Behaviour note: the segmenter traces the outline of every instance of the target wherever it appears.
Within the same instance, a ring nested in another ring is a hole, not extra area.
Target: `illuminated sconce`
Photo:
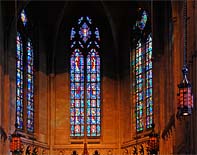
[[[154,124],[151,126],[153,126],[153,130],[152,131],[149,135],[149,139],[148,143],[147,150],[151,155],[157,155],[159,150],[159,134],[155,133],[154,128]]]
[[[11,151],[13,155],[18,155],[22,154],[23,150],[22,152],[22,147],[21,140],[20,136],[17,131],[17,126],[18,126],[16,122],[15,126],[15,130],[13,134],[11,136],[10,147],[10,151]]]
[[[184,53],[183,51],[184,64],[182,70],[183,75],[183,79],[180,84],[178,84],[179,91],[177,95],[178,97],[178,103],[177,110],[178,108],[177,115],[177,119],[181,118],[183,116],[187,116],[192,114],[193,104],[192,86],[190,82],[188,80],[187,76],[188,72],[187,61],[187,2],[188,1],[184,0],[184,25],[185,23],[184,32]]]
[[[187,116],[192,114],[193,104],[193,97],[191,87],[191,85],[187,78],[188,70],[188,69],[185,65],[182,70],[184,78],[182,82],[178,85],[179,91],[178,96],[177,94],[178,98],[178,105],[177,109],[178,108],[177,116],[178,120],[181,116]]]

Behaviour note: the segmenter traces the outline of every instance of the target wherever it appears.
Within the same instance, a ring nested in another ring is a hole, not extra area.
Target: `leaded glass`
[[[79,34],[83,41],[85,42],[89,39],[87,38],[90,38],[91,34],[90,27],[89,29],[88,25],[84,22],[81,28],[80,29]]]
[[[20,14],[20,18],[17,24],[22,26],[18,26],[17,33],[16,46],[17,47],[16,52],[16,122],[18,125],[18,129],[24,130],[22,131],[24,132],[33,133],[34,131],[34,53],[32,43],[29,37],[29,33],[30,27],[26,28],[25,27],[29,26],[29,24],[27,25],[28,20],[24,9],[23,9]]]
[[[34,70],[33,72],[34,68],[34,59],[33,50],[32,46],[31,41],[32,40],[28,39],[27,46],[27,67],[26,72],[27,72],[26,76],[27,82],[27,131],[29,132],[33,132],[34,130]]]
[[[136,79],[135,77],[136,85],[136,117],[137,127],[137,131],[142,131],[144,127],[143,118],[143,88],[144,79],[141,77],[143,77],[142,72],[143,74],[143,53],[141,43],[139,40],[137,47],[136,47],[135,64],[135,75]]]
[[[146,25],[147,19],[147,17],[148,19],[147,14],[145,10],[141,11],[139,12],[141,12],[141,16],[139,21],[136,22],[137,27],[141,30],[145,30],[144,29]]]
[[[71,56],[70,63],[71,68],[70,69],[70,73],[71,85],[70,83],[71,89],[71,98],[70,113],[71,119],[70,117],[71,129],[71,136],[84,136],[84,95],[84,58],[82,54],[79,49],[75,49]]]
[[[23,107],[24,105],[23,100],[24,94],[23,90],[24,86],[23,81],[24,72],[23,63],[23,46],[20,34],[21,33],[17,32],[16,44],[17,49],[16,50],[16,120],[19,129],[23,129],[23,125],[24,121],[23,118]]]
[[[20,15],[21,17],[21,21],[22,21],[24,26],[26,26],[27,22],[27,18],[26,14],[24,10],[22,10]]]
[[[70,63],[70,83],[71,85],[70,90],[71,94],[70,99],[71,97],[70,110],[70,119],[71,131],[70,135],[74,137],[79,137],[84,136],[93,137],[100,136],[101,128],[100,124],[101,124],[101,111],[100,107],[101,103],[100,93],[101,95],[100,84],[100,58],[97,50],[101,47],[99,45],[100,37],[98,28],[93,26],[91,18],[87,17],[81,17],[78,21],[77,26],[72,28],[70,37],[71,43],[71,48],[73,52],[71,56]]]
[[[152,39],[150,35],[149,35],[146,42],[143,45],[140,40],[139,40],[133,56],[132,57],[132,63],[134,71],[134,78],[135,94],[135,98],[134,100],[136,104],[136,128],[137,132],[140,132],[144,130],[152,127],[153,119],[153,108],[152,93],[153,95],[152,88],[152,43]]]
[[[146,119],[147,117],[146,122],[146,128],[150,128],[152,127],[153,119],[153,113],[152,108],[153,110],[152,94],[152,59],[151,61],[152,57],[152,39],[150,35],[147,40],[145,45],[146,49],[146,54],[145,52],[146,58],[146,69],[145,74],[146,88],[145,86],[146,90]]]
[[[100,136],[100,58],[98,54],[95,49],[92,49],[89,53],[87,57],[87,83],[86,81],[87,89],[87,136]]]

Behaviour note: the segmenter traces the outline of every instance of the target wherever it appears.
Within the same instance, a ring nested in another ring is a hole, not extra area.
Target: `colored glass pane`
[[[83,41],[86,42],[88,39],[89,37],[90,39],[91,33],[89,26],[84,22],[80,29],[79,34]]]
[[[20,16],[21,17],[21,21],[22,21],[24,26],[26,26],[27,22],[27,18],[26,14],[24,10],[22,10]]]
[[[152,59],[151,61],[152,57],[152,39],[150,35],[147,39],[145,46],[146,48],[146,67],[145,65],[146,69],[145,74],[146,88],[145,86],[146,90],[146,128],[150,128],[152,127],[153,119],[153,109],[152,111],[153,107],[152,96],[153,96],[152,91]]]
[[[71,128],[71,136],[84,136],[84,58],[82,54],[79,49],[75,49],[71,56],[70,63],[71,68],[70,69],[71,88],[71,99],[70,112],[71,120],[70,118]]]
[[[134,74],[135,97],[136,109],[136,128],[137,132],[143,131],[146,127],[147,129],[152,127],[153,119],[153,108],[152,93],[153,95],[152,88],[152,43],[152,39],[150,35],[144,45],[139,41],[135,50],[134,55],[132,58],[133,63],[132,64],[135,72],[133,72]]]
[[[95,49],[92,49],[89,53],[87,57],[87,93],[87,116],[87,136],[100,136],[100,58],[98,54]]]
[[[145,11],[141,11],[141,17],[139,21],[138,20],[136,24],[140,30],[144,30],[144,28],[145,28],[148,17],[146,11],[144,10]]]
[[[31,40],[29,39],[28,38],[27,47],[27,67],[26,72],[27,72],[26,76],[27,82],[27,131],[29,132],[33,132],[34,130],[34,71],[33,73],[34,66],[33,68],[34,64],[34,60],[33,49],[31,44]]]
[[[21,33],[17,32],[16,44],[17,49],[16,50],[16,120],[19,129],[23,129],[23,122],[24,124],[23,115],[23,105],[24,107],[23,98],[24,94],[23,89],[24,88],[23,79],[24,70],[23,65],[23,46],[20,34]]]
[[[143,87],[144,79],[141,77],[143,77],[142,72],[143,74],[143,53],[141,43],[139,40],[137,47],[136,46],[135,63],[135,79],[136,85],[135,83],[136,89],[136,119],[137,127],[137,131],[142,131],[144,127],[143,124],[143,93],[144,95],[143,91]]]
[[[23,27],[20,26],[20,32],[22,33],[17,32],[16,47],[17,47],[16,52],[16,121],[18,125],[18,129],[20,129],[24,131],[25,132],[34,132],[34,66],[34,53],[31,40],[28,37],[28,30]],[[26,14],[24,10],[22,10],[20,14],[20,19],[23,23],[19,22],[18,24],[22,24],[27,27],[27,18]]]
[[[100,96],[101,92],[100,87],[100,58],[98,53],[96,50],[100,48],[99,44],[100,38],[99,31],[97,27],[93,27],[92,20],[88,17],[81,17],[78,21],[77,26],[71,29],[71,34],[70,38],[71,42],[71,49],[74,50],[70,60],[71,65],[70,66],[70,81],[71,85],[70,89],[71,93],[70,114],[71,118],[70,121],[71,127],[71,131],[70,136],[87,136],[91,137],[100,136],[101,127],[100,126],[101,122],[100,113],[100,109],[101,101]]]

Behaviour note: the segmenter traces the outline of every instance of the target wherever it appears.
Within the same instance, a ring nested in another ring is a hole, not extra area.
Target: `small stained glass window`
[[[139,16],[140,16],[138,20],[136,21],[136,25],[140,30],[144,30],[145,27],[147,22],[148,16],[147,17],[147,12],[145,10],[141,10],[141,7],[139,10]]]
[[[27,18],[24,8],[21,12],[20,17],[21,15],[21,21],[22,21],[24,26],[26,26],[27,22]]]

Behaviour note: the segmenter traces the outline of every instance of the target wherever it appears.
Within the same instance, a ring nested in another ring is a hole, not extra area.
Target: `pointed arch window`
[[[99,48],[100,50],[99,44],[100,40],[99,31],[97,27],[92,24],[92,20],[88,17],[81,17],[78,21],[77,25],[71,29],[71,34],[70,38],[71,42],[71,49],[72,53],[70,59],[70,93],[71,91],[70,100],[70,137],[81,137],[85,136],[90,137],[96,137],[100,136],[101,128],[101,117],[100,113],[101,109],[101,98],[100,85],[101,87],[100,78],[100,61]]]
[[[32,42],[30,38],[29,32],[27,29],[29,28],[28,23],[29,25],[27,18],[25,11],[26,10],[22,10],[20,16],[20,17],[17,23],[17,28],[16,45],[17,49],[16,50],[16,122],[18,125],[18,129],[19,129],[26,132],[33,133],[34,131],[34,52]]]
[[[23,111],[23,104],[24,106],[23,101],[24,92],[23,90],[24,86],[23,81],[24,76],[23,75],[24,71],[23,66],[23,45],[20,33],[18,31],[17,34],[17,52],[16,59],[17,57],[16,64],[17,62],[16,67],[16,76],[17,74],[16,81],[16,90],[17,94],[16,103],[16,121],[18,125],[19,130],[20,129],[23,129],[23,121],[24,123],[23,114],[24,116]]]
[[[135,105],[135,113],[136,131],[139,132],[152,128],[153,120],[153,97],[152,99],[153,93],[152,71],[152,39],[150,31],[147,31],[146,26],[147,28],[147,22],[148,16],[146,12],[147,11],[141,10],[140,13],[140,19],[136,21],[136,23],[133,30],[135,35],[134,35],[136,43],[133,52],[131,53],[132,57],[131,59],[132,63],[131,69],[132,69],[133,93],[133,102]]]

